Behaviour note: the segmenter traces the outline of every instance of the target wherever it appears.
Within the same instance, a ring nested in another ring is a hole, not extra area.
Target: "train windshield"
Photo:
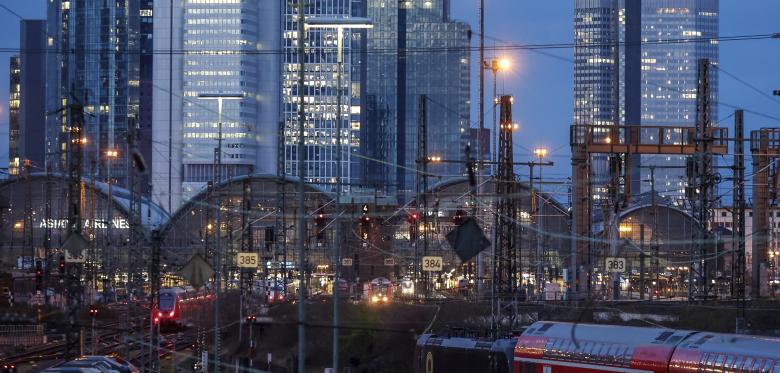
[[[174,295],[170,293],[160,293],[159,296],[159,309],[162,310],[168,311],[173,309],[175,300],[174,299]]]
[[[386,285],[372,285],[372,290],[375,295],[381,295],[385,296],[389,295],[389,287]]]

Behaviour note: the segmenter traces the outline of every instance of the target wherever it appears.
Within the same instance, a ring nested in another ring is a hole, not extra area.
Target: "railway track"
[[[65,341],[57,341],[13,355],[4,358],[3,363],[19,365],[33,361],[37,362],[39,361],[56,360],[61,358],[64,353]],[[110,329],[98,334],[98,341],[112,340],[114,338],[121,337],[123,331],[119,328],[122,324],[120,321],[107,324],[101,325],[101,329],[103,328]],[[91,346],[92,341],[92,337],[88,332],[84,342],[85,346]]]
[[[159,350],[159,356],[160,360],[165,357],[169,356],[179,351],[185,350],[193,346],[195,340],[195,336],[189,335],[179,335],[175,333],[163,333],[162,336],[166,341],[170,341],[170,344],[161,345]],[[147,365],[151,356],[148,348],[143,348],[140,354],[128,359],[132,363],[141,369],[142,372],[157,373],[159,370],[153,370]],[[151,354],[155,354],[154,350]]]

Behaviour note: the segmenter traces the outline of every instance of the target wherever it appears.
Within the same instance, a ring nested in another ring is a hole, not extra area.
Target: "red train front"
[[[158,300],[156,308],[152,312],[152,316],[154,319],[155,323],[165,324],[172,323],[178,323],[181,315],[181,302],[187,298],[185,289],[177,287],[160,289],[158,296]]]

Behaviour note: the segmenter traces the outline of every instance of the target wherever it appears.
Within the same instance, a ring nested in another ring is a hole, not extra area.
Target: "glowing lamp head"
[[[504,71],[508,70],[511,66],[511,62],[509,59],[505,58],[500,58],[497,63],[498,67],[498,69]]]

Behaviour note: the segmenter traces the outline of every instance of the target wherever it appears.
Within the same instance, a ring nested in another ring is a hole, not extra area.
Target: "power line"
[[[776,38],[774,34],[748,34],[744,35],[726,36],[710,38],[697,38],[661,39],[643,41],[637,44],[623,42],[617,43],[577,43],[513,44],[485,47],[487,51],[547,50],[581,48],[613,47],[617,45],[624,46],[636,46],[682,44],[763,40]],[[119,50],[111,48],[87,49],[82,49],[67,51],[51,48],[53,49],[26,49],[25,52],[32,53],[59,54],[100,54],[104,53],[123,54],[166,55],[174,54],[187,55],[285,55],[289,52],[285,49],[247,50],[206,49],[194,50],[181,49],[165,50],[151,50],[131,49]],[[403,53],[450,53],[475,52],[480,48],[469,46],[457,47],[431,47],[409,48],[404,49]],[[365,54],[393,55],[400,53],[396,48],[365,48]],[[22,50],[17,47],[0,47],[0,53],[17,53]],[[307,54],[313,51],[323,51],[329,49],[335,49],[335,47],[321,47],[313,48],[309,47]]]

